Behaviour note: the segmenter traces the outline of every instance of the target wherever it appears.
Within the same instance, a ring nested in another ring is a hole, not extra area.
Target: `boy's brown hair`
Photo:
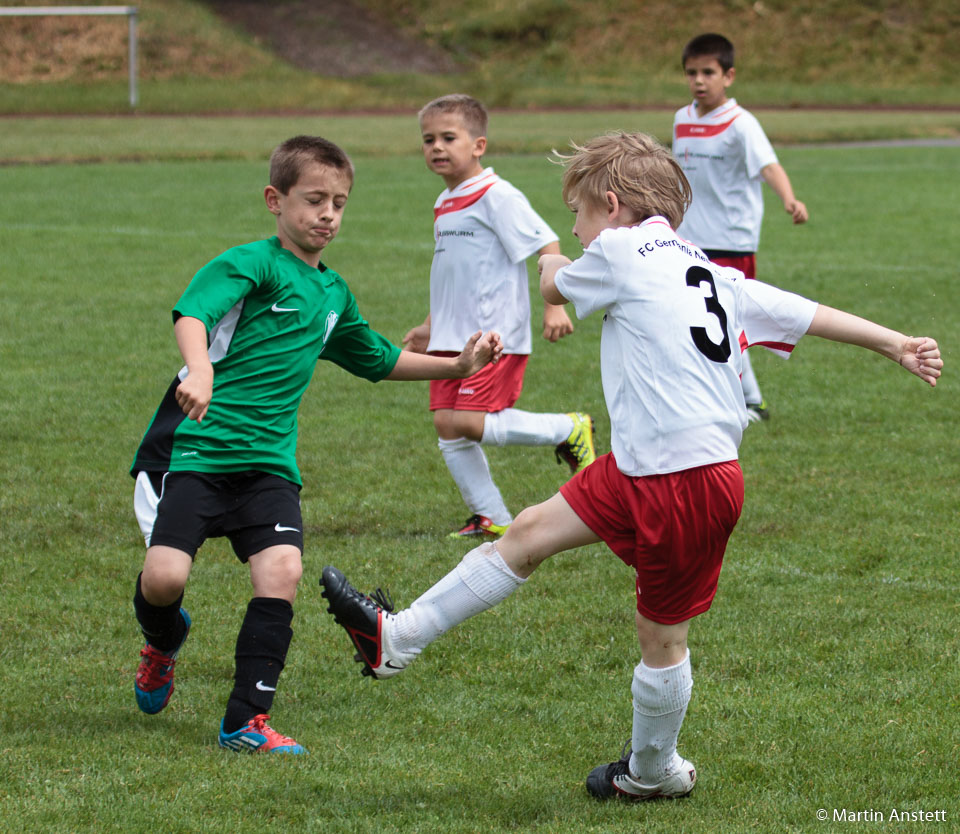
[[[725,36],[715,33],[705,33],[695,37],[688,42],[683,50],[681,66],[685,68],[688,59],[694,57],[712,57],[716,59],[724,73],[728,72],[734,65],[735,51],[733,44]]]
[[[576,153],[564,155],[554,152],[557,160],[565,166],[562,184],[564,202],[575,211],[580,204],[605,205],[605,192],[613,192],[621,203],[637,215],[639,223],[653,216],[664,216],[674,229],[678,227],[692,198],[692,191],[684,172],[668,150],[651,137],[642,133],[613,132],[594,138],[584,145],[570,144]]]
[[[465,94],[449,94],[433,100],[424,106],[418,113],[418,118],[421,125],[425,116],[435,113],[454,113],[460,115],[468,132],[473,139],[486,136],[488,127],[488,114],[483,104],[475,98]]]
[[[315,136],[300,135],[291,138],[280,144],[273,152],[270,159],[270,171],[269,184],[283,194],[288,194],[291,188],[299,181],[305,165],[312,162],[329,167],[344,173],[348,176],[352,187],[354,179],[354,167],[349,157],[340,147],[326,139]]]

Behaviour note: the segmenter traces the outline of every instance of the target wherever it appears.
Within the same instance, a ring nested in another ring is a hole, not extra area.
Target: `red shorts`
[[[430,385],[430,410],[449,409],[494,413],[513,406],[521,394],[525,369],[529,356],[521,354],[504,354],[496,364],[489,364],[472,376],[465,379],[431,380]],[[434,355],[456,356],[456,353],[439,352]]]
[[[748,255],[728,256],[719,256],[711,257],[710,260],[714,263],[721,266],[733,267],[743,272],[746,278],[751,279],[756,279],[756,254],[746,254]]]
[[[619,558],[636,569],[637,609],[642,616],[661,624],[681,623],[709,609],[715,594],[726,544],[739,518],[744,498],[744,480],[737,460],[660,475],[633,477],[620,473],[612,454],[608,452],[560,487],[561,494],[585,524],[610,547]]]

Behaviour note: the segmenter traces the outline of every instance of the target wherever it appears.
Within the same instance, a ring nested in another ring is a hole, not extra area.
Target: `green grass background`
[[[680,748],[698,767],[701,782],[689,800],[630,806],[595,803],[582,788],[588,770],[615,757],[630,731],[630,678],[640,654],[633,631],[633,576],[600,545],[558,555],[509,601],[447,634],[399,679],[378,684],[361,678],[346,637],[324,610],[317,583],[323,564],[337,564],[360,587],[388,586],[404,605],[455,564],[467,547],[443,538],[466,515],[435,446],[424,383],[365,383],[322,363],[302,406],[300,447],[307,545],[293,641],[272,722],[312,751],[308,758],[247,758],[217,748],[216,730],[232,680],[234,638],[249,594],[248,578],[222,541],[204,546],[185,597],[195,625],[177,668],[177,694],[159,717],[138,713],[130,690],[141,644],[130,603],[143,549],[132,511],[128,464],[161,394],[179,365],[168,312],[195,270],[226,247],[273,233],[261,196],[269,147],[302,128],[323,133],[356,153],[358,175],[341,234],[324,259],[347,278],[371,324],[396,341],[426,314],[432,203],[442,183],[425,171],[408,124],[332,118],[162,123],[115,137],[105,122],[63,122],[71,140],[7,120],[20,135],[12,158],[102,158],[101,163],[0,166],[0,426],[0,559],[4,572],[0,640],[0,830],[41,831],[819,832],[875,829],[877,823],[817,822],[817,809],[945,811],[948,819],[925,830],[955,831],[960,813],[955,780],[960,741],[957,619],[958,391],[954,376],[960,210],[955,197],[960,158],[955,147],[783,148],[780,156],[812,214],[810,224],[796,228],[769,198],[758,271],[766,280],[903,330],[938,337],[948,366],[934,391],[885,360],[855,348],[805,339],[788,363],[757,350],[753,360],[774,418],[747,431],[742,449],[748,501],[730,545],[715,606],[691,626],[694,693]],[[531,410],[586,409],[596,415],[602,450],[610,444],[598,373],[599,320],[587,319],[560,345],[537,341],[520,406]],[[521,146],[492,152],[489,162],[522,189],[557,230],[568,255],[578,251],[559,193],[559,170],[544,159],[549,146],[623,124],[590,114],[544,128],[537,115],[503,125]],[[548,450],[490,449],[495,477],[514,510],[552,495],[565,477]]]

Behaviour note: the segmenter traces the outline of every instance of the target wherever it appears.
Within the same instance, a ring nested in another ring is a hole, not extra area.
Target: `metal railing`
[[[132,109],[138,105],[137,63],[137,28],[138,6],[25,6],[23,7],[0,7],[0,17],[23,16],[60,16],[83,15],[126,15],[128,19],[129,102]]]

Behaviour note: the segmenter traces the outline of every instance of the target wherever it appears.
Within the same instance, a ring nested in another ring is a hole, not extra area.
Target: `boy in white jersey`
[[[587,790],[598,798],[646,799],[684,796],[696,782],[695,767],[677,753],[677,740],[693,687],[687,637],[690,619],[710,608],[727,541],[739,517],[744,493],[737,448],[747,421],[739,380],[741,344],[763,344],[786,358],[804,333],[874,349],[934,386],[943,364],[934,339],[913,338],[746,277],[735,269],[718,266],[674,232],[690,199],[689,185],[671,153],[643,134],[612,134],[594,139],[564,159],[563,199],[577,215],[573,231],[585,249],[574,263],[558,254],[541,257],[541,293],[550,304],[574,303],[578,317],[602,312],[601,375],[612,427],[612,451],[573,477],[550,500],[522,511],[502,538],[469,551],[456,568],[404,610],[394,614],[357,592],[335,567],[324,568],[322,581],[332,614],[352,638],[365,673],[381,679],[401,672],[431,641],[460,622],[506,599],[549,555],[602,540],[636,572],[636,622],[642,657],[631,680],[634,708],[630,750],[621,760],[596,767],[587,778]]]
[[[196,553],[206,538],[226,536],[240,562],[248,565],[253,592],[236,641],[234,683],[220,727],[219,745],[235,751],[301,754],[302,746],[266,723],[292,636],[293,604],[302,570],[303,537],[299,495],[301,480],[295,457],[298,406],[320,358],[371,381],[466,377],[498,357],[500,346],[497,334],[472,334],[463,351],[453,359],[406,354],[368,326],[344,280],[320,261],[321,252],[337,234],[354,178],[353,163],[338,146],[319,137],[297,136],[281,144],[271,156],[270,183],[263,191],[267,208],[276,218],[275,237],[231,248],[200,269],[174,308],[175,335],[185,364],[170,385],[138,449],[131,471],[136,479],[134,506],[147,548],[143,569],[136,582],[134,610],[146,642],[135,678],[135,697],[140,710],[152,715],[164,709],[174,690],[174,664],[192,623],[181,603]]]
[[[756,278],[756,257],[763,214],[762,182],[766,182],[775,192],[795,224],[805,223],[808,218],[807,208],[794,195],[790,181],[757,119],[726,94],[735,77],[733,44],[719,34],[703,34],[692,39],[683,50],[682,63],[694,101],[676,112],[673,127],[673,153],[680,163],[692,189],[692,202],[678,230],[680,236],[695,243],[717,264],[736,267],[749,278]],[[747,353],[742,356],[742,386],[750,421],[768,420],[769,414]]]
[[[521,192],[480,162],[485,151],[488,116],[483,104],[468,95],[453,94],[431,101],[419,113],[425,163],[448,185],[434,205],[435,250],[430,279],[430,311],[424,323],[411,329],[403,338],[405,349],[442,355],[457,349],[460,334],[495,326],[503,341],[502,361],[463,381],[438,381],[430,384],[430,404],[442,456],[471,514],[464,527],[450,535],[496,537],[505,531],[513,519],[492,477],[482,445],[555,446],[558,463],[563,457],[574,473],[595,459],[592,419],[581,413],[533,413],[512,407],[520,396],[531,343],[530,305],[526,261],[532,254],[559,253],[558,239]],[[544,303],[543,336],[552,342],[572,332],[573,326],[563,306]]]

